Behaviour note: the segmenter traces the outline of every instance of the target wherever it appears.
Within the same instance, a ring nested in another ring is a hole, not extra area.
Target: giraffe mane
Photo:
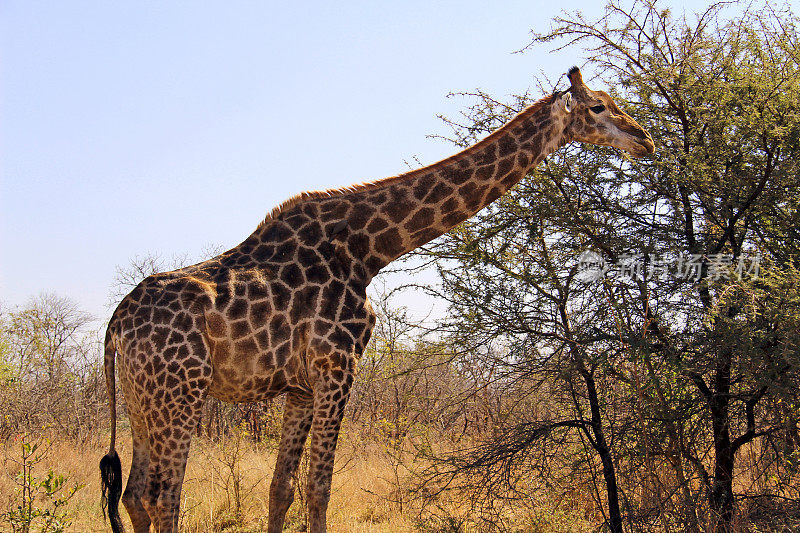
[[[449,164],[455,159],[479,150],[502,135],[509,121],[483,139],[458,153],[443,159],[433,164],[393,176],[378,179],[330,189],[306,191],[297,194],[285,200],[272,209],[258,226],[259,229],[271,221],[277,219],[280,214],[305,201],[310,200],[330,198],[355,194],[388,186],[399,181],[403,181],[416,175],[434,171]],[[552,103],[558,92],[554,94],[544,97],[532,104],[515,116],[513,120],[524,115],[533,114],[546,105]]]

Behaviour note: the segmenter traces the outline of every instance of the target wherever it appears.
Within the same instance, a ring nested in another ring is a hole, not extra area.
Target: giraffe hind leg
[[[122,501],[130,517],[133,527],[134,533],[149,533],[151,520],[142,502],[142,497],[147,486],[149,461],[149,448],[146,428],[143,417],[130,411],[129,415],[132,433],[132,446],[133,450],[131,467],[125,491],[122,496]]]
[[[180,506],[180,498],[188,456],[191,438],[201,417],[201,402],[199,405],[185,406],[180,415],[164,417],[168,420],[167,424],[153,429],[152,421],[148,424],[150,428],[149,435],[149,459],[147,484],[142,501],[151,519],[155,533],[176,533],[178,529],[178,522]],[[161,416],[156,418],[162,420]]]

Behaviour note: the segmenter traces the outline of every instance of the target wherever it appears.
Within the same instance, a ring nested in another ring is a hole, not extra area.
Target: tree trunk
[[[716,454],[714,482],[710,496],[710,503],[715,522],[714,533],[732,533],[732,523],[734,515],[734,498],[732,486],[734,463],[734,457],[728,441],[727,445],[715,445]]]
[[[732,353],[726,349],[719,355],[714,382],[714,389],[710,404],[715,452],[714,480],[709,497],[709,502],[713,515],[715,533],[731,533],[734,514],[733,475],[734,470],[735,452],[730,436],[729,412],[730,394],[730,373],[732,361]]]
[[[595,382],[591,373],[584,369],[582,373],[586,384],[591,413],[592,425],[591,423],[593,437],[592,445],[600,456],[603,466],[603,476],[606,484],[608,505],[608,523],[611,533],[623,533],[622,518],[619,503],[619,497],[614,464],[612,454],[604,435],[598,397]]]

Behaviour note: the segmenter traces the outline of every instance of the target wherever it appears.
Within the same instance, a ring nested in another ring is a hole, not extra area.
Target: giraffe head
[[[576,141],[598,145],[611,146],[627,152],[636,157],[652,154],[655,148],[652,138],[638,123],[620,109],[606,92],[590,90],[584,83],[578,67],[572,67],[567,74],[571,84],[570,89],[559,94],[557,99],[561,104],[566,123],[564,131],[568,141]]]

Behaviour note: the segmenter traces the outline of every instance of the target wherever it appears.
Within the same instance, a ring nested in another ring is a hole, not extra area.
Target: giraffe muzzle
[[[638,142],[643,148],[646,154],[653,154],[655,151],[655,146],[653,141],[649,134]]]
[[[630,147],[626,150],[633,156],[638,158],[655,152],[655,145],[650,135],[645,133],[644,137],[643,135],[629,134],[631,142]]]

